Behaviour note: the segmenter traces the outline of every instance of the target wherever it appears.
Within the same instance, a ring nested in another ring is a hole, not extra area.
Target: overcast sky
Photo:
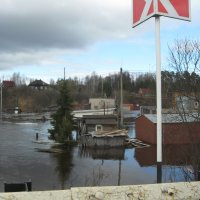
[[[48,82],[52,78],[56,80],[63,77],[64,68],[66,68],[66,76],[75,77],[73,76],[81,77],[89,75],[93,72],[104,75],[119,71],[120,67],[131,72],[142,71],[155,71],[155,27],[153,18],[133,29],[132,26],[132,0],[31,0],[1,0],[0,13],[0,78],[7,79],[15,72],[30,78],[41,78]],[[192,0],[191,4],[192,22],[188,22],[162,17],[161,22],[162,68],[167,68],[168,45],[172,45],[175,39],[184,38],[200,39],[200,4],[198,0]]]

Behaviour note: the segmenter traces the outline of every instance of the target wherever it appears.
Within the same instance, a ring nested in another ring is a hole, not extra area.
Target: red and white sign
[[[190,21],[190,0],[133,0],[133,25],[134,27],[150,18],[151,17],[157,15],[165,16],[179,19],[186,20]]]

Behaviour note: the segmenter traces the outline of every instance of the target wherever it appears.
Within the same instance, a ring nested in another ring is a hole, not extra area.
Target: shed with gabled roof
[[[179,144],[196,143],[200,143],[200,122],[198,116],[198,114],[194,113],[186,116],[182,116],[178,114],[163,114],[162,117],[162,124],[163,144]],[[146,114],[141,116],[136,119],[136,138],[150,144],[156,144],[157,116],[156,114]]]
[[[85,123],[87,127],[87,129],[90,133],[90,131],[94,131],[96,126],[97,125],[101,125],[103,128],[103,130],[112,130],[117,128],[118,126],[117,116],[113,115],[84,115],[82,119]]]

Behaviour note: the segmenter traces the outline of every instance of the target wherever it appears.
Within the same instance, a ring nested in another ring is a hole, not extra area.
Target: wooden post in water
[[[122,185],[121,184],[121,160],[119,160],[119,165],[118,178],[118,186]]]

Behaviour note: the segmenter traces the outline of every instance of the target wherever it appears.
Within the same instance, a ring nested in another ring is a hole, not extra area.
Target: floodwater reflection
[[[125,160],[125,148],[119,148],[121,147],[115,148],[84,148],[80,147],[79,150],[79,156],[82,158],[86,157],[90,157],[95,160],[101,160],[103,165],[105,160],[117,160],[119,161],[118,168],[118,176],[117,184],[118,186],[121,185],[121,178],[122,160]],[[107,175],[101,172],[101,168],[99,166],[98,170],[99,170],[97,175],[94,176],[94,173],[93,176],[93,177],[97,177],[94,180],[96,179],[98,182],[98,184],[97,184],[93,181],[93,186],[99,185],[99,184],[103,178],[103,177],[107,177]]]
[[[69,176],[73,167],[73,162],[72,164],[73,158],[73,147],[72,147],[63,146],[59,148],[63,151],[60,152],[62,153],[52,154],[52,157],[56,160],[56,164],[55,171],[58,176],[61,185],[61,189],[65,189],[66,187],[70,187],[70,185],[66,186],[66,182],[69,178]]]
[[[181,144],[177,145],[163,145],[163,149],[162,176],[162,181],[164,182],[173,181],[171,182],[180,181],[199,181],[200,179],[200,145],[198,144],[185,144],[179,145]],[[138,162],[141,167],[154,166],[156,166],[157,162],[156,161],[156,146],[150,146],[152,147],[136,149],[134,157]]]

